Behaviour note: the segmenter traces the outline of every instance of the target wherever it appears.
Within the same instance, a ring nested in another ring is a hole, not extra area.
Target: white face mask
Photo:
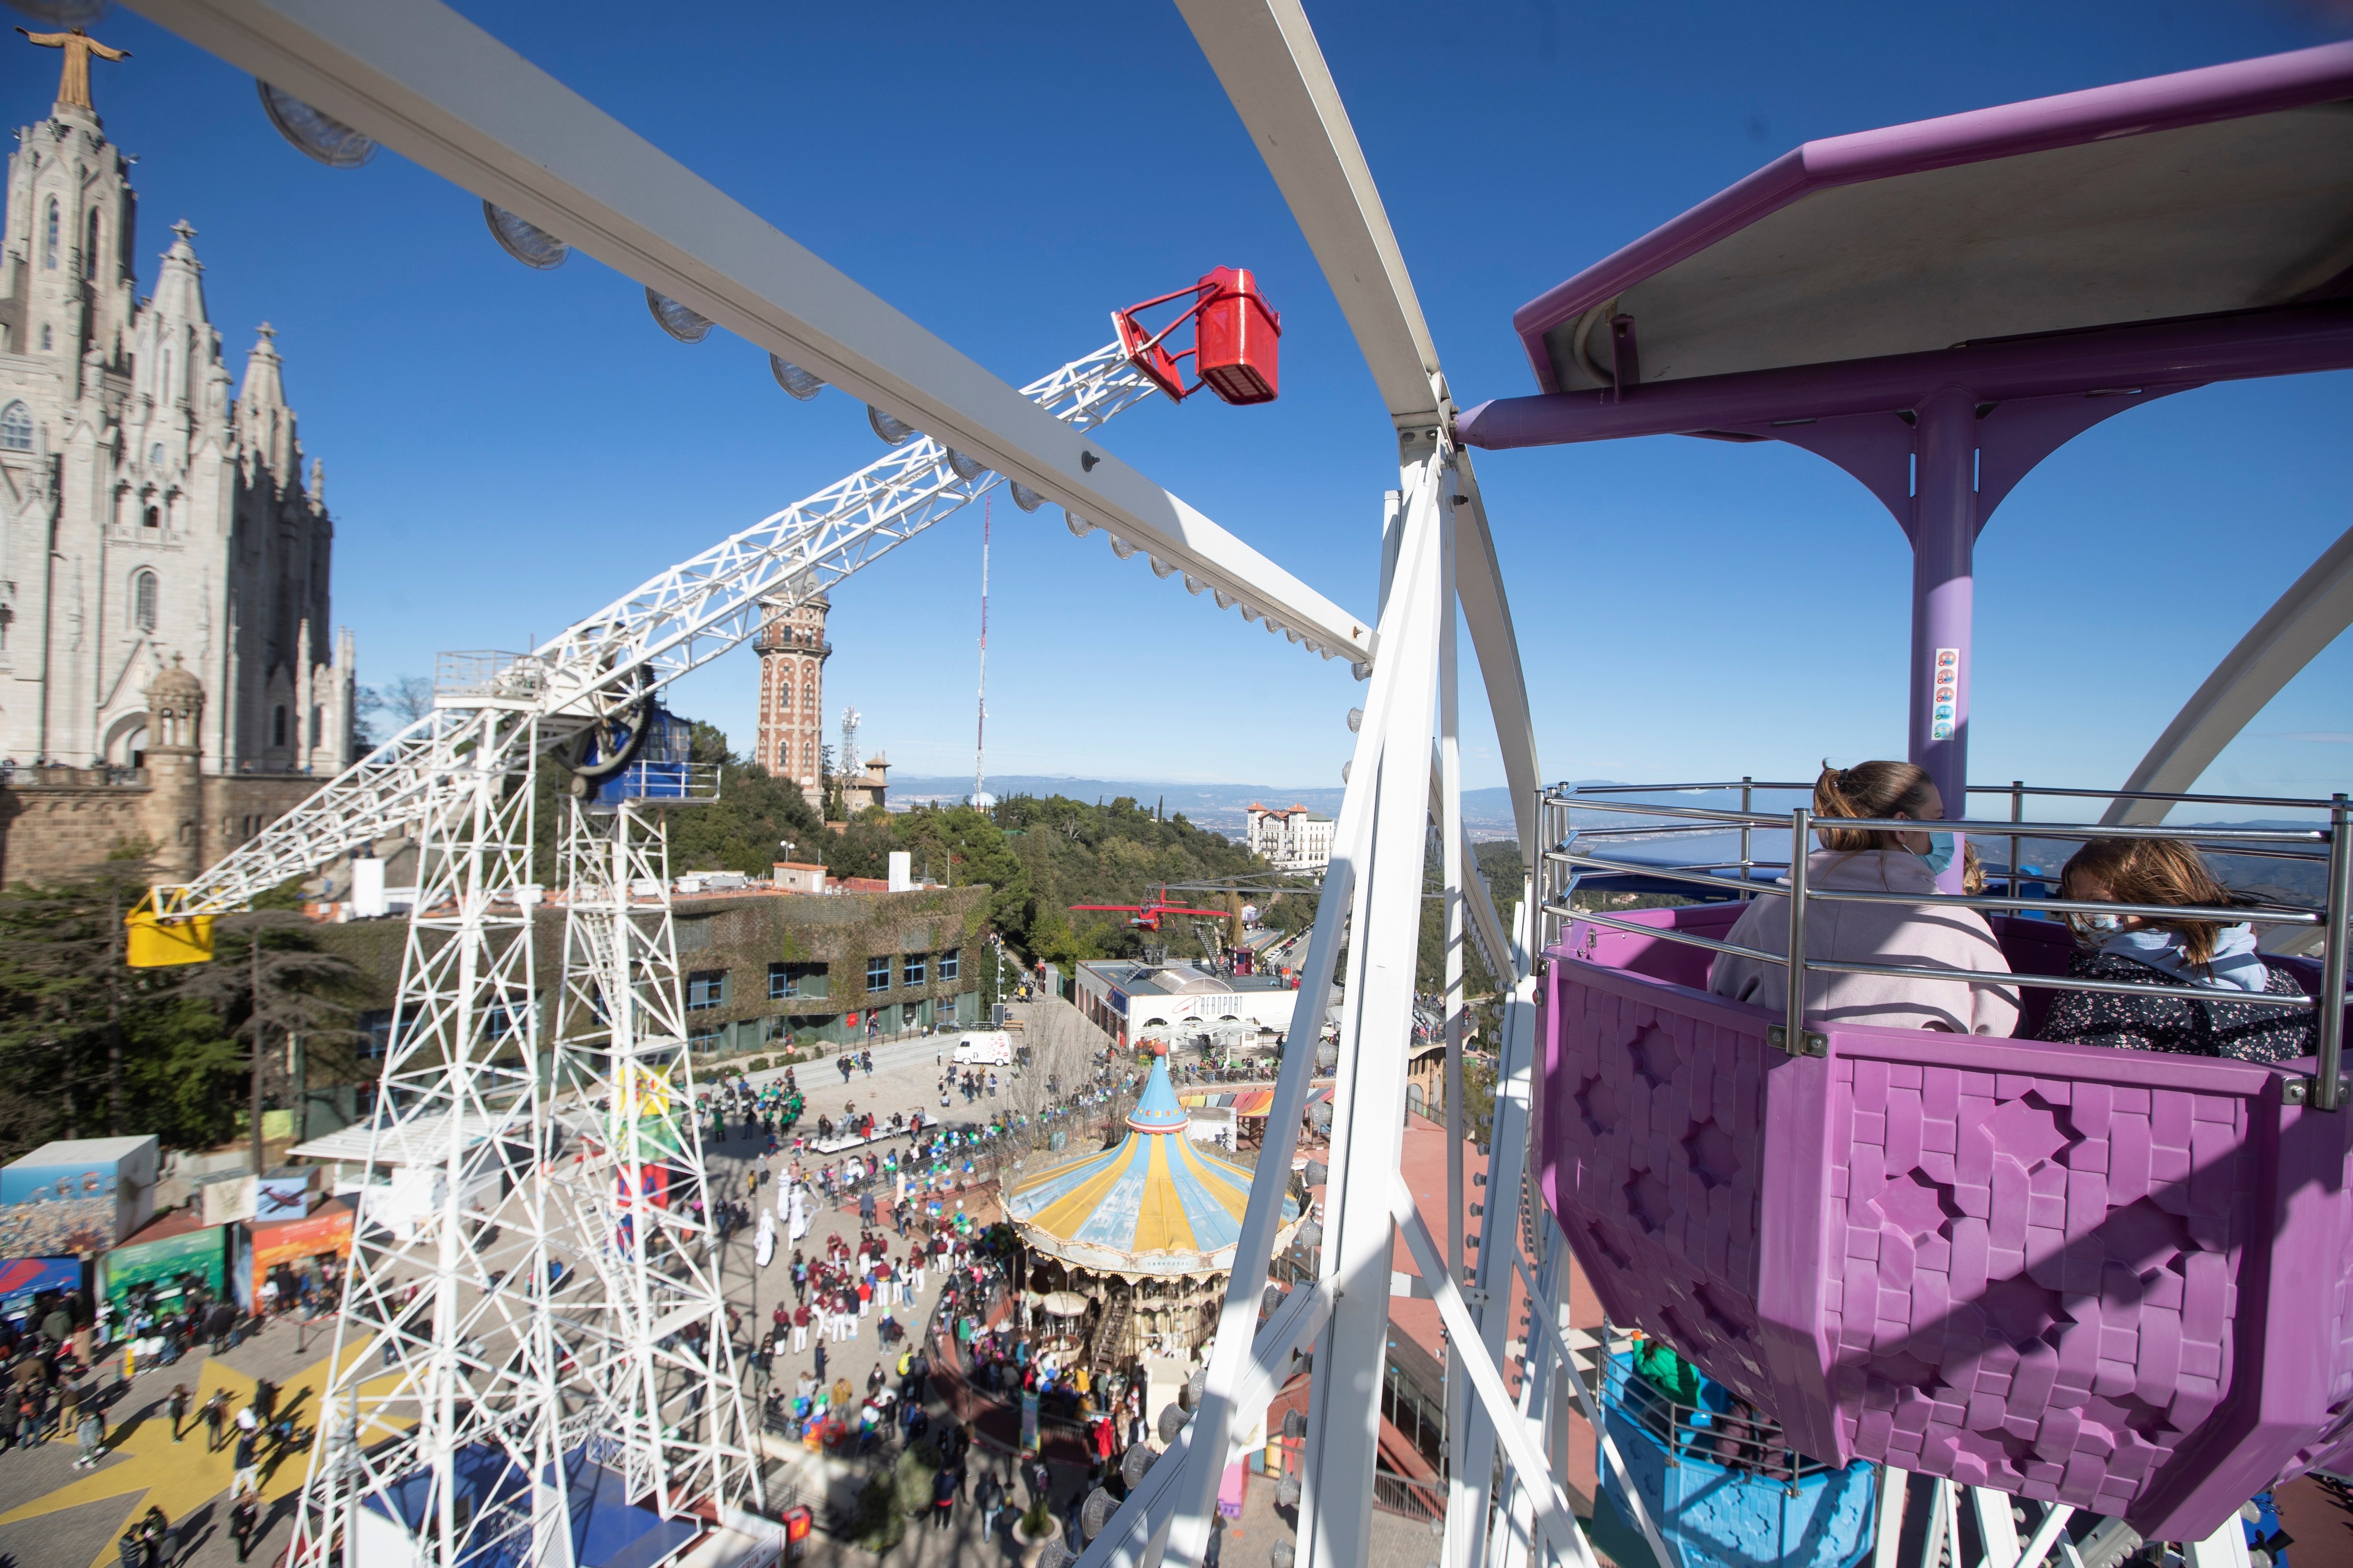
[[[2123,917],[2112,914],[2094,913],[2080,916],[2082,922],[2089,930],[2105,935],[2118,933],[2126,928]]]

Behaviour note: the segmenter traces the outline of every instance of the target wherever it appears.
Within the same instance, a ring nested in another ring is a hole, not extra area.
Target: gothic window
[[[43,254],[45,269],[53,270],[58,268],[60,239],[60,208],[58,201],[53,195],[47,204]]]
[[[793,705],[793,688],[788,680],[781,689],[779,705],[781,709],[789,710]]]
[[[41,347],[43,351],[47,351],[53,348],[53,336],[52,328],[48,323],[44,323],[41,329]]]
[[[153,634],[158,624],[159,582],[155,572],[142,569],[134,574],[132,584],[132,617],[133,627],[138,631]]]
[[[165,448],[162,443],[155,443],[151,446],[149,456],[150,467],[160,470],[166,462]]]
[[[149,505],[143,509],[142,526],[151,529],[160,528],[161,517],[159,507]]]
[[[272,714],[272,734],[271,746],[282,749],[287,743],[288,713],[284,704],[273,706]]]
[[[9,403],[5,409],[0,409],[0,450],[29,451],[33,446],[34,423],[26,405],[20,400]]]
[[[95,280],[99,275],[99,262],[100,234],[100,213],[94,206],[88,215],[87,239],[84,254],[84,277]]]

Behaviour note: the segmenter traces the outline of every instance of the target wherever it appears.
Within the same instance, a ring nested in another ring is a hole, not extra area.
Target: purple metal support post
[[[1951,816],[1966,816],[1968,695],[1973,603],[1973,548],[1978,527],[1976,395],[1948,384],[1922,401],[1917,407],[1914,543],[1913,646],[1909,750],[1911,760],[1928,769]],[[1957,844],[1954,860],[1938,882],[1957,892],[1962,862]]]

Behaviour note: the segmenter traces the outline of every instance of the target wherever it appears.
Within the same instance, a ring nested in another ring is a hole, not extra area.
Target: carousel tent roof
[[[1117,1273],[1170,1275],[1214,1272],[1229,1268],[1253,1178],[1252,1172],[1204,1152],[1185,1132],[1188,1119],[1173,1089],[1163,1059],[1155,1059],[1124,1141],[1113,1149],[1034,1176],[1016,1186],[1008,1199],[1008,1212],[1031,1247],[1072,1264]],[[1296,1218],[1296,1204],[1285,1200],[1285,1221]]]
[[[1239,1117],[1263,1118],[1270,1113],[1274,1099],[1272,1088],[1250,1088],[1232,1090],[1191,1090],[1179,1096],[1186,1106],[1213,1109],[1231,1109]],[[1333,1085],[1326,1084],[1310,1087],[1304,1103],[1308,1109],[1333,1097]]]

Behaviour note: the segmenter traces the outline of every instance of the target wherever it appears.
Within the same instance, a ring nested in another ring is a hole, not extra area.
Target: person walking
[[[185,1385],[175,1384],[166,1400],[166,1408],[172,1426],[172,1443],[178,1444],[183,1442],[183,1429],[190,1403],[190,1396]]]
[[[944,1531],[952,1529],[954,1510],[957,1500],[957,1478],[955,1468],[944,1466],[933,1477],[933,1513],[936,1529]]]
[[[245,1495],[232,1503],[229,1512],[229,1530],[237,1548],[237,1560],[240,1564],[247,1562],[259,1528],[259,1513],[257,1499]]]
[[[207,1433],[207,1454],[216,1452],[222,1445],[228,1396],[226,1390],[217,1390],[201,1409],[202,1419]]]
[[[984,1468],[980,1479],[975,1486],[973,1500],[982,1522],[985,1537],[993,1536],[998,1517],[1004,1507],[1006,1494],[1004,1487],[996,1475],[993,1468]]]
[[[76,1431],[79,1452],[73,1468],[89,1469],[95,1468],[104,1456],[105,1426],[103,1417],[95,1404],[91,1403],[82,1407]]]
[[[235,1468],[230,1493],[232,1500],[248,1491],[259,1496],[259,1436],[255,1431],[240,1430],[236,1437],[233,1459]]]

